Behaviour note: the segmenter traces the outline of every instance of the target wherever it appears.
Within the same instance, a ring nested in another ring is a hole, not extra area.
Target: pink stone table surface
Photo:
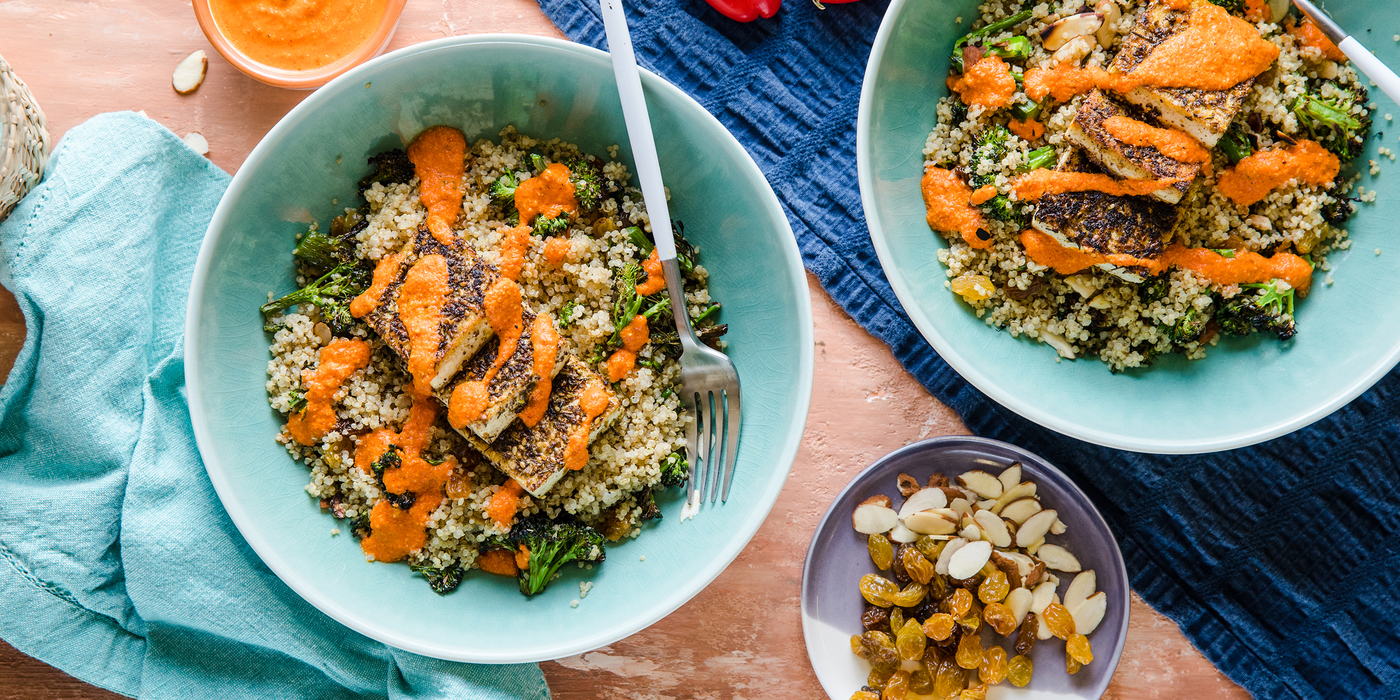
[[[756,697],[817,698],[823,695],[805,655],[798,604],[801,570],[809,537],[830,500],[863,467],[886,452],[924,437],[967,432],[955,413],[935,400],[897,365],[889,350],[853,323],[809,276],[817,342],[814,393],[806,434],[789,482],[764,526],[740,556],[711,586],[669,617],[630,638],[590,653],[542,664],[556,698],[733,698]],[[212,161],[232,173],[271,126],[306,94],[268,87],[240,74],[215,53],[197,27],[190,5],[175,0],[0,0],[0,53],[29,85],[48,117],[55,141],[69,128],[100,112],[139,109],[180,135],[197,130],[208,139]],[[1178,628],[1134,596],[1128,642],[1108,699],[1245,698],[1249,695],[1213,668],[1184,638]],[[561,37],[531,0],[410,0],[390,49],[440,37],[473,33],[512,32]],[[0,698],[89,699],[119,697],[70,677],[0,642]],[[0,292],[0,368],[7,372],[24,338],[24,321],[9,292]],[[211,55],[207,79],[195,94],[180,97],[170,88],[171,72],[180,58],[201,47]]]

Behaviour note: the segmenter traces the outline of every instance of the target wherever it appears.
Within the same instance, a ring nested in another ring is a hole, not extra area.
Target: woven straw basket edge
[[[0,221],[4,220],[23,196],[40,181],[49,152],[50,140],[44,115],[26,85],[15,74],[7,62],[0,56]]]

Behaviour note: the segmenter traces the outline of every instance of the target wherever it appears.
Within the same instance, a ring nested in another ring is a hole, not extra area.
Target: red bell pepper
[[[708,4],[728,18],[741,22],[753,21],[759,17],[770,18],[776,13],[781,4],[781,0],[705,0]]]

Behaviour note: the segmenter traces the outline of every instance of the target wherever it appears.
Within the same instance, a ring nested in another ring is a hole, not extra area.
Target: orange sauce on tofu
[[[1038,264],[1052,268],[1056,273],[1068,275],[1105,263],[1129,267],[1145,267],[1150,274],[1158,274],[1172,267],[1186,269],[1214,284],[1224,285],[1267,282],[1274,279],[1283,279],[1296,289],[1306,291],[1311,283],[1312,268],[1303,258],[1289,253],[1278,253],[1268,258],[1250,251],[1235,251],[1230,258],[1207,248],[1188,248],[1178,244],[1169,245],[1161,257],[1156,259],[1143,259],[1125,255],[1105,254],[1062,246],[1057,240],[1037,230],[1029,229],[1021,234],[1020,240],[1029,258]]]
[[[1011,119],[1008,123],[1008,129],[1021,138],[1027,141],[1033,142],[1042,138],[1045,132],[1045,127],[1040,122],[1033,120],[1020,121],[1022,120]]]
[[[1289,148],[1257,152],[1243,159],[1233,168],[1223,171],[1217,183],[1217,190],[1240,206],[1249,206],[1262,200],[1272,191],[1295,181],[1314,186],[1322,186],[1332,183],[1340,172],[1340,159],[1315,142],[1310,140],[1300,140]]]
[[[1226,90],[1257,76],[1269,68],[1279,56],[1278,47],[1260,36],[1255,25],[1230,15],[1227,11],[1213,4],[1204,3],[1192,10],[1188,26],[1162,43],[1128,73],[1112,73],[1096,67],[1080,68],[1065,62],[1049,70],[1036,68],[1027,72],[1023,81],[1026,93],[1032,100],[1041,101],[1048,95],[1061,102],[1095,88],[1126,92],[1140,87],[1193,88],[1214,91]],[[1179,3],[1172,6],[1178,9],[1186,9]]]
[[[461,130],[445,126],[434,126],[420,133],[408,147],[407,156],[415,167],[415,173],[420,181],[420,200],[428,212],[427,225],[434,238],[444,245],[453,245],[457,236],[452,228],[461,210],[463,199],[462,182],[465,172],[466,142]]]
[[[558,163],[552,163],[543,172],[520,183],[515,192],[514,200],[522,225],[531,225],[537,215],[554,218],[565,212],[575,216],[579,211],[573,185],[570,181],[571,171],[565,166]]]
[[[991,246],[991,235],[986,229],[981,212],[970,204],[973,193],[953,171],[931,166],[926,169],[921,184],[922,192],[926,207],[927,222],[932,229],[944,233],[958,233],[971,247],[983,249]]]
[[[1349,59],[1311,20],[1305,18],[1301,24],[1290,23],[1286,31],[1294,37],[1298,44],[1303,47],[1317,49],[1326,59],[1345,64]]]
[[[487,291],[483,305],[488,323],[498,338],[496,357],[481,379],[462,382],[455,387],[449,399],[449,423],[456,429],[463,429],[470,423],[480,419],[489,402],[489,387],[496,374],[514,354],[523,331],[523,305],[520,288],[515,282],[506,278],[498,278]]]
[[[580,405],[584,413],[583,419],[569,435],[564,462],[567,469],[575,471],[580,470],[587,464],[589,453],[589,437],[591,433],[593,421],[607,410],[610,402],[606,387],[596,375],[590,372],[588,375],[587,384],[580,398]]]
[[[533,358],[533,371],[537,378],[526,405],[517,415],[525,425],[532,428],[538,424],[547,409],[552,388],[553,369],[556,362],[560,338],[553,321],[546,314],[538,314],[531,326],[531,338]]]
[[[571,242],[567,237],[559,236],[550,238],[546,241],[544,249],[544,256],[548,264],[554,267],[559,267],[568,257],[572,248]]]
[[[1173,128],[1157,128],[1140,121],[1119,114],[1106,119],[1102,126],[1113,138],[1128,144],[1141,147],[1153,147],[1164,155],[1180,162],[1209,166],[1211,162],[1211,153],[1184,131]]]
[[[622,347],[616,350],[607,361],[609,381],[614,382],[622,381],[635,367],[638,352],[645,346],[649,339],[649,330],[646,318],[641,315],[636,315],[621,331]]]
[[[373,473],[373,464],[388,451],[391,445],[399,447],[399,466],[385,469],[383,475],[384,487],[393,494],[413,493],[416,499],[408,509],[398,508],[385,499],[378,501],[370,511],[370,535],[361,540],[362,550],[379,562],[396,562],[421,549],[426,543],[426,526],[428,519],[444,499],[444,487],[458,467],[456,459],[450,456],[438,465],[430,464],[420,456],[432,438],[432,427],[437,415],[436,402],[428,396],[416,395],[407,421],[398,432],[385,428],[378,429],[362,437],[355,453],[355,465],[367,473]]]
[[[1070,192],[1097,191],[1114,196],[1142,196],[1171,186],[1177,181],[1173,179],[1149,180],[1119,180],[1107,175],[1099,174],[1036,169],[1018,176],[1012,180],[1012,188],[1021,200],[1037,200],[1045,196]]]
[[[485,509],[487,514],[500,530],[509,530],[519,506],[519,502],[525,491],[523,487],[513,479],[508,479],[492,496]]]
[[[636,285],[636,292],[641,296],[650,296],[667,288],[657,248],[653,248],[650,254],[642,263],[642,267],[646,274],[646,281]]]
[[[499,255],[498,271],[502,277],[512,280],[517,280],[523,268],[526,256],[531,244],[531,227],[521,225],[514,227],[501,229],[502,238],[497,251]]]
[[[369,343],[362,340],[338,338],[319,351],[319,363],[315,370],[305,370],[302,374],[306,405],[302,412],[290,415],[286,426],[289,434],[302,445],[313,445],[334,427],[336,419],[332,403],[335,394],[346,380],[369,363],[371,352]]]
[[[264,65],[287,70],[308,70],[323,67],[347,55],[372,37],[386,11],[387,0],[209,0],[210,13],[224,37],[237,49],[249,58]]]
[[[402,251],[398,253],[383,256],[376,265],[370,287],[351,301],[349,309],[353,317],[362,318],[370,313],[381,303],[383,295],[387,290],[388,286],[393,283],[406,251]]]
[[[964,103],[990,109],[998,109],[1008,106],[1016,93],[1017,87],[1008,65],[998,57],[990,56],[979,60],[960,75],[950,76],[946,82],[949,89],[959,95]]]
[[[413,380],[414,391],[425,396],[432,391],[431,382],[435,375],[441,334],[442,312],[449,289],[447,264],[442,255],[427,255],[416,262],[408,272],[397,296],[397,309],[409,340],[408,370]]]

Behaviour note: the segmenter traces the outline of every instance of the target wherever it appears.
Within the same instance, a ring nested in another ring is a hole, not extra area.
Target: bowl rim
[[[303,70],[290,70],[267,65],[252,59],[232,44],[214,19],[208,0],[191,0],[197,22],[206,38],[219,55],[243,73],[263,83],[277,87],[300,90],[315,89],[381,53],[392,38],[407,0],[386,0],[385,13],[375,31],[360,45],[338,59],[318,68]]]
[[[876,76],[895,25],[909,0],[893,0],[885,14],[869,55],[859,103],[856,130],[857,171],[863,209],[870,237],[886,277],[907,315],[924,338],[947,364],[976,388],[1000,404],[1025,418],[1064,435],[1106,447],[1149,454],[1201,454],[1246,447],[1284,435],[1307,426],[1329,415],[1365,392],[1400,362],[1400,345],[1394,346],[1367,372],[1338,387],[1326,401],[1312,405],[1293,416],[1221,437],[1201,439],[1188,436],[1169,438],[1149,438],[1102,430],[1065,419],[1024,399],[990,379],[973,362],[961,355],[920,307],[916,295],[900,270],[886,239],[875,197],[875,185],[872,167],[871,113]]]
[[[779,241],[790,270],[798,272],[792,290],[797,306],[799,332],[797,366],[801,379],[791,400],[800,418],[776,448],[779,457],[773,467],[782,472],[770,478],[756,508],[749,511],[739,523],[738,533],[692,576],[631,622],[582,636],[568,643],[548,643],[524,652],[471,652],[402,634],[361,619],[354,610],[320,593],[315,585],[298,574],[295,567],[281,558],[269,541],[261,537],[223,472],[204,410],[205,390],[194,360],[202,354],[198,333],[206,283],[212,263],[212,245],[231,216],[231,203],[248,185],[248,169],[241,167],[233,177],[210,222],[193,273],[186,310],[184,364],[188,405],[195,439],[207,473],[224,508],[247,543],[284,584],[329,617],[359,633],[393,647],[439,659],[485,664],[530,663],[561,658],[590,651],[637,633],[678,609],[711,583],[750,542],[775,505],[795,461],[805,427],[810,406],[814,364],[813,324],[810,295],[795,238],[775,192],[769,184],[760,195],[780,221]],[[407,47],[373,59],[335,78],[332,84],[355,81],[381,64],[440,49],[475,44],[523,44],[541,46],[594,59],[610,60],[604,51],[558,39],[520,34],[472,34],[434,40]],[[642,80],[647,89],[672,95],[723,132],[737,155],[738,166],[767,185],[767,179],[749,154],[723,124],[684,91],[646,69],[641,69]],[[308,112],[316,108],[332,91],[317,91],[289,111],[250,152],[243,165],[259,161]]]
[[[809,662],[816,672],[818,654],[814,649],[815,633],[810,628],[812,622],[806,612],[813,561],[813,553],[818,547],[820,535],[825,531],[829,520],[836,516],[834,509],[857,485],[862,485],[875,471],[894,459],[910,453],[919,453],[962,446],[993,446],[1014,452],[1034,464],[1037,469],[1043,469],[1063,480],[1086,507],[1092,517],[1091,523],[1101,528],[1113,544],[1114,560],[1125,584],[1121,602],[1124,613],[1109,669],[1098,692],[1100,698],[1111,682],[1126,644],[1131,613],[1131,583],[1117,538],[1102,515],[1077,483],[1050,461],[1022,447],[1002,441],[970,435],[945,435],[932,437],[903,446],[876,459],[849,481],[831,501],[813,533],[804,560],[799,598],[804,640]],[[819,674],[818,681],[825,687]]]

